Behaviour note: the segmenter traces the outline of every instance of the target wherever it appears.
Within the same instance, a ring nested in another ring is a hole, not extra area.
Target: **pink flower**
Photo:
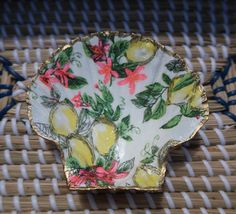
[[[112,163],[111,167],[107,170],[106,170],[102,167],[97,167],[96,170],[96,177],[100,180],[102,181],[110,184],[113,185],[115,181],[113,180],[115,179],[119,179],[127,176],[128,174],[128,172],[125,172],[117,173],[117,170],[119,162],[115,161],[112,161]]]
[[[90,46],[89,47],[92,53],[92,57],[94,61],[102,60],[106,60],[106,53],[108,50],[110,45],[108,44],[103,44],[101,39],[100,41],[99,39],[98,45]]]
[[[107,170],[106,170],[102,167],[94,167],[90,169],[86,170],[86,169],[79,170],[79,171],[78,175],[70,175],[69,177],[69,181],[70,185],[74,187],[86,184],[87,183],[89,183],[91,187],[92,186],[96,186],[99,180],[100,181],[110,184],[108,185],[113,185],[115,181],[115,179],[118,179],[126,177],[128,174],[128,172],[117,172],[119,162],[115,161],[112,161],[112,163],[109,169]]]
[[[70,185],[74,187],[83,185],[89,182],[90,184],[90,186],[96,186],[97,182],[96,183],[96,179],[94,172],[95,171],[83,170],[79,170],[79,174],[77,175],[70,175],[69,177],[69,181]]]
[[[107,58],[107,63],[101,62],[96,62],[99,67],[100,67],[99,71],[99,75],[100,74],[104,75],[104,81],[103,79],[104,84],[106,84],[111,80],[109,79],[113,76],[117,78],[119,77],[118,73],[116,71],[112,70],[112,62],[111,58]]]
[[[77,108],[82,106],[83,104],[83,102],[81,98],[81,92],[78,92],[78,94],[74,96],[71,100],[72,104],[73,103],[76,108],[77,106]]]
[[[140,74],[140,73],[144,68],[144,66],[139,66],[133,71],[131,70],[126,68],[125,71],[127,75],[128,76],[124,79],[118,82],[118,85],[123,86],[121,85],[129,84],[129,93],[132,94],[135,92],[135,86],[136,82],[141,81],[146,79],[148,77],[144,74]]]
[[[54,69],[50,69],[48,70],[44,73],[45,74],[39,76],[39,80],[45,84],[45,85],[51,89],[52,87],[52,83],[55,83],[60,81],[53,75]]]
[[[54,75],[59,79],[60,83],[64,85],[67,89],[68,87],[68,78],[75,78],[75,75],[69,72],[68,71],[70,67],[70,66],[71,65],[67,64],[63,67],[65,68],[61,68],[61,64],[60,66],[59,62],[57,62],[56,67],[54,70]]]

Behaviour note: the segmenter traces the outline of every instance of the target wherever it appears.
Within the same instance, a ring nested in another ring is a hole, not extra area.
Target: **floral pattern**
[[[111,58],[107,58],[105,63],[100,62],[96,62],[96,64],[100,67],[98,71],[100,73],[98,74],[104,75],[104,79],[103,81],[106,85],[109,82],[112,76],[116,78],[120,77],[119,76],[117,72],[113,70],[112,69],[112,62]]]
[[[191,138],[207,119],[208,111],[204,92],[197,75],[189,71],[183,60],[167,50],[150,38],[143,37],[133,34],[129,35],[105,32],[87,36],[75,41],[70,45],[65,46],[54,54],[49,61],[42,65],[32,84],[29,93],[29,101],[33,127],[38,134],[57,143],[63,153],[64,169],[69,187],[74,190],[89,189],[148,189],[154,190],[159,189],[163,181],[165,166],[164,160],[167,154],[168,149],[181,143],[186,140]]]

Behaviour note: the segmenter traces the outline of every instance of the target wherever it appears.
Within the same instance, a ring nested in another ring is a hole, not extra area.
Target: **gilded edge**
[[[207,100],[206,92],[202,86],[199,81],[199,85],[201,89],[201,96],[203,100],[202,104],[205,111],[204,117],[196,128],[194,132],[188,138],[183,141],[170,141],[169,145],[163,152],[165,155],[165,160],[164,160],[160,170],[160,179],[157,187],[143,188],[135,186],[129,187],[119,187],[115,188],[110,186],[106,187],[93,187],[73,188],[69,186],[67,179],[66,180],[67,185],[70,190],[74,190],[82,192],[86,191],[95,190],[107,190],[118,191],[131,190],[142,191],[157,192],[161,192],[163,188],[163,185],[166,172],[167,156],[170,150],[172,150],[193,138],[194,136],[199,130],[207,121],[209,117],[209,106]],[[62,50],[71,46],[78,41],[83,41],[93,36],[98,36],[102,34],[109,36],[109,35],[122,36],[120,37],[128,36],[132,36],[138,38],[142,38],[149,39],[153,41],[157,46],[159,48],[165,52],[169,55],[179,59],[183,64],[187,72],[193,73],[199,78],[196,72],[191,71],[187,66],[185,60],[181,56],[174,52],[168,49],[163,45],[156,41],[152,37],[146,36],[142,36],[141,34],[133,33],[127,33],[115,31],[113,32],[105,31],[101,32],[91,33],[85,36],[78,37],[62,47],[55,50],[49,58],[49,59],[42,63],[38,70],[39,72],[42,67],[48,63],[56,54]],[[29,91],[28,89],[27,94],[26,102],[28,106],[27,111],[28,116],[30,123],[37,134],[41,137],[54,142],[61,153],[61,157],[63,165],[63,169],[65,169],[65,164],[64,166],[65,161],[63,156],[63,152],[56,142],[48,136],[41,134],[37,127],[34,124],[32,117],[32,107],[29,100]],[[33,78],[31,83],[29,86],[30,89],[39,74],[38,72]]]

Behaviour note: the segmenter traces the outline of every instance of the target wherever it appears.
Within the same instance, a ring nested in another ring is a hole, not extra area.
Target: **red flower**
[[[72,186],[76,187],[77,186],[83,185],[87,183],[91,184],[89,185],[91,186],[95,186],[97,185],[97,181],[101,181],[107,183],[111,185],[113,185],[115,181],[115,179],[118,179],[126,177],[128,174],[128,172],[123,172],[117,173],[117,170],[119,162],[115,161],[113,161],[110,168],[107,170],[106,170],[102,167],[95,167],[89,170],[79,170],[79,171],[78,175],[70,175],[69,178],[69,182]]]
[[[81,98],[81,92],[78,92],[78,94],[74,96],[71,100],[72,104],[73,103],[76,108],[77,106],[77,108],[82,106],[83,104],[83,102]]]
[[[54,69],[50,69],[48,70],[44,73],[45,74],[39,76],[39,80],[45,84],[45,85],[51,89],[52,87],[52,83],[55,83],[60,81],[54,76],[53,75]]]
[[[69,183],[74,187],[83,185],[87,183],[88,181],[90,184],[90,186],[96,186],[97,182],[96,183],[96,178],[94,172],[95,171],[81,170],[80,170],[78,175],[70,175],[69,178]]]
[[[112,163],[111,167],[107,170],[106,170],[102,167],[97,167],[96,170],[96,177],[100,180],[102,181],[110,184],[113,185],[115,181],[113,180],[115,179],[119,179],[127,176],[128,174],[128,172],[125,172],[117,173],[117,170],[119,162],[115,161],[112,161]]]
[[[127,77],[125,79],[118,82],[118,85],[123,86],[121,85],[129,84],[129,93],[132,94],[135,92],[135,86],[136,82],[143,80],[144,80],[148,77],[144,74],[140,74],[141,71],[143,70],[144,66],[139,66],[133,71],[131,70],[126,68],[125,71],[127,75]]]
[[[101,62],[96,62],[99,67],[100,67],[99,71],[99,75],[100,74],[104,75],[104,81],[103,79],[104,84],[107,84],[110,80],[111,76],[113,76],[117,78],[119,77],[118,73],[116,71],[112,70],[112,62],[111,58],[107,58],[107,63]]]
[[[106,52],[107,52],[109,48],[109,44],[103,44],[101,40],[99,40],[98,45],[93,45],[95,46],[90,45],[89,47],[92,52],[92,59],[95,61],[102,60],[106,60]]]
[[[61,64],[60,66],[59,62],[57,62],[56,67],[54,70],[54,75],[59,79],[60,83],[64,85],[67,89],[68,87],[68,78],[75,78],[75,75],[69,72],[68,71],[70,67],[70,66],[71,65],[67,64],[63,67],[65,68],[61,68]]]

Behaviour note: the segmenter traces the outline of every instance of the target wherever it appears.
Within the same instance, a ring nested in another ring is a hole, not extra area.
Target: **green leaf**
[[[145,164],[149,164],[153,162],[155,157],[156,156],[149,156],[151,157],[147,157],[142,160],[141,159],[141,163]]]
[[[165,100],[161,98],[157,105],[155,106],[152,114],[152,119],[158,119],[162,117],[166,112],[166,105]]]
[[[134,166],[134,162],[135,158],[133,158],[131,159],[126,161],[122,163],[118,166],[117,173],[125,172],[129,172]]]
[[[102,181],[103,180],[98,180],[97,178],[97,182],[100,187],[106,187],[112,185],[110,183]],[[89,184],[88,186],[90,186]]]
[[[60,93],[56,88],[52,87],[50,93],[50,95],[54,98],[59,100],[61,95],[60,94]]]
[[[106,161],[104,157],[100,156],[99,156],[96,161],[96,166],[102,166],[102,168],[105,164],[105,160]]]
[[[170,60],[169,63],[168,63],[165,65],[168,70],[173,72],[176,73],[182,71],[184,71],[184,63],[179,59],[173,59],[175,60]]]
[[[85,78],[81,77],[77,77],[73,78],[68,78],[68,87],[71,89],[79,89],[83,87],[88,84],[87,80]]]
[[[96,118],[100,117],[100,113],[93,111],[91,111],[87,109],[85,109],[87,114],[91,116],[92,118]]]
[[[75,158],[71,156],[72,157],[68,157],[66,160],[66,165],[69,169],[73,169],[76,170],[80,168],[79,163],[76,158]]]
[[[87,45],[84,41],[83,43],[83,47],[85,54],[87,57],[91,57],[92,54],[89,48],[88,43]]]
[[[121,122],[123,123],[128,127],[130,124],[130,115],[125,116],[127,117],[122,118]]]
[[[114,57],[113,60],[120,56],[124,54],[129,45],[129,41],[125,40],[121,40],[119,41],[118,41],[112,44],[109,51],[109,55],[110,57]]]
[[[70,58],[72,54],[73,50],[73,48],[71,47],[69,47],[63,50],[63,52]]]
[[[149,101],[147,98],[146,100],[144,99],[138,98],[140,99],[132,99],[131,102],[138,108],[140,108],[147,107],[149,103]]]
[[[126,71],[125,73],[125,68],[132,70],[135,70],[138,65],[138,63],[134,62],[130,62],[119,64],[118,62],[114,61],[112,65],[112,69],[118,72],[119,76],[119,78],[123,78],[127,76]]]
[[[96,93],[95,96],[96,102],[104,106],[106,105],[105,101],[98,95]]]
[[[171,81],[171,79],[167,74],[163,73],[162,76],[162,80],[168,85],[170,85]]]
[[[109,103],[112,103],[114,99],[111,93],[108,89],[102,82],[103,81],[99,81],[98,85],[101,92],[104,100]]]
[[[89,104],[94,111],[98,111],[98,108],[95,102],[92,97],[88,95],[87,98],[87,102],[85,103],[89,103]]]
[[[116,121],[120,118],[121,112],[120,106],[117,106],[115,111],[113,115],[112,116],[112,121]]]
[[[190,118],[202,115],[202,110],[198,108],[192,107],[187,103],[185,104],[180,105],[180,110],[182,114],[186,117],[190,117]]]
[[[151,119],[152,117],[152,111],[151,107],[147,107],[144,112],[144,117],[143,121],[145,122]]]
[[[130,142],[131,141],[133,140],[131,136],[127,135],[122,135],[121,137],[125,140]]]
[[[159,147],[155,145],[154,144],[151,148],[151,152],[154,156],[156,154],[159,149]]]
[[[172,118],[166,123],[162,126],[160,127],[163,129],[169,129],[174,127],[181,121],[182,115],[180,114],[181,115],[177,115]]]
[[[73,48],[71,47],[69,47],[59,53],[57,57],[57,61],[59,62],[61,66],[63,66],[70,61],[70,58],[73,51]]]
[[[44,101],[40,103],[42,104],[42,105],[48,108],[52,108],[54,106],[58,103],[58,99],[54,98],[52,98],[45,96],[40,96],[40,98]]]
[[[178,91],[179,90],[193,83],[195,80],[192,74],[190,73],[183,75],[181,79],[175,86],[172,90],[172,92]]]
[[[107,155],[106,153],[105,160],[105,169],[108,169],[110,167],[113,160],[119,161],[119,154],[117,150],[115,143],[110,149],[108,153]]]
[[[164,87],[164,85],[163,87],[160,83],[156,82],[154,83],[149,85],[146,87],[150,90],[148,92],[152,95],[154,96],[160,94]]]
[[[74,107],[74,105],[67,97],[66,99],[65,97],[64,102],[72,107]]]

